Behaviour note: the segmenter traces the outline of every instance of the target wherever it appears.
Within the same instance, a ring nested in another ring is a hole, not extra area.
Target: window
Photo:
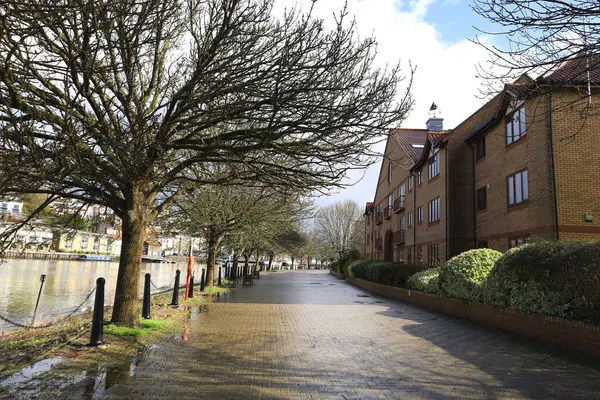
[[[420,246],[418,246],[416,250],[415,260],[415,264],[418,265],[422,265],[422,247]]]
[[[407,261],[410,265],[411,264],[413,260],[412,259],[412,248],[409,247],[407,250]]]
[[[81,242],[81,246],[80,246],[82,250],[87,250],[88,248],[88,236],[82,236]]]
[[[477,208],[478,210],[482,210],[487,208],[487,189],[488,188],[484,187],[477,190]]]
[[[429,180],[430,180],[440,174],[440,159],[439,152],[429,159],[429,166],[428,164],[429,174],[428,176]]]
[[[401,216],[399,220],[398,230],[399,229],[401,231],[405,229],[405,217],[403,216]]]
[[[392,163],[390,162],[388,162],[388,183],[391,183],[392,181]]]
[[[527,169],[525,169],[512,175],[507,178],[507,195],[508,205],[514,205],[522,203],[528,200],[528,173]]]
[[[417,222],[420,223],[423,221],[423,210],[422,206],[419,206],[417,210]]]
[[[409,192],[413,190],[414,184],[414,177],[412,174],[409,178],[408,183],[408,188]]]
[[[418,185],[421,185],[423,182],[423,175],[422,168],[419,168],[418,173]]]
[[[429,223],[435,222],[440,220],[440,199],[439,197],[429,202]]]
[[[519,140],[526,135],[526,121],[525,110],[524,105],[506,117],[506,144],[508,145],[513,143]]]
[[[388,208],[391,209],[392,209],[393,205],[393,194],[390,194],[388,197]]]
[[[404,200],[405,196],[405,186],[403,183],[399,188],[399,193],[398,193],[401,200],[402,201]]]
[[[428,248],[428,266],[432,267],[439,266],[440,261],[439,254],[439,245],[435,244],[436,245],[429,245]]]
[[[485,137],[484,135],[481,139],[476,142],[476,159],[479,160],[486,156],[486,148]]]
[[[522,245],[531,243],[531,240],[529,236],[523,236],[525,237],[521,237],[509,238],[509,249],[522,246]]]
[[[413,213],[411,210],[408,214],[408,225],[410,228],[413,224]]]

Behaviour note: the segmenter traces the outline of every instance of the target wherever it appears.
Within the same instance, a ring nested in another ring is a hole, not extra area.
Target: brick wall
[[[502,96],[498,95],[484,105],[454,129],[447,138],[448,160],[449,164],[448,177],[448,218],[450,238],[449,242],[448,257],[450,258],[474,247],[474,224],[473,213],[474,207],[473,184],[473,151],[471,147],[464,143],[464,138],[478,126],[495,113],[499,105]]]
[[[420,223],[416,223],[416,233],[415,254],[419,253],[419,247],[422,254],[422,266],[432,266],[441,265],[447,260],[446,255],[446,219],[447,215],[446,208],[446,175],[447,171],[446,164],[447,153],[446,148],[439,149],[440,161],[440,173],[436,176],[430,179],[428,172],[428,163],[426,160],[422,166],[423,176],[423,183],[415,186],[416,194],[416,208],[422,207],[423,211],[423,221]],[[429,202],[439,197],[440,201],[440,217],[438,221],[429,223]],[[433,257],[429,257],[430,254],[438,255]]]
[[[489,306],[411,290],[379,284],[356,278],[348,277],[347,279],[350,283],[379,295],[458,317],[464,318],[498,328],[528,336],[537,339],[589,353],[600,355],[600,327],[579,322],[571,321],[539,314],[527,314],[512,310],[500,309]]]
[[[584,92],[570,91],[555,91],[552,95],[553,111],[552,116],[552,128],[556,169],[559,233],[560,239],[568,240],[575,239],[600,239],[600,158],[596,152],[600,143],[600,115],[591,115],[587,109],[587,97]],[[593,221],[587,223],[583,215],[587,212],[592,213]],[[597,104],[600,99],[600,95],[594,95],[592,102]]]
[[[547,104],[543,97],[525,101],[526,125],[525,136],[510,145],[506,144],[506,131],[504,117],[485,132],[486,148],[486,156],[475,163],[475,189],[486,188],[487,208],[476,212],[477,225],[476,238],[478,242],[487,241],[488,247],[505,252],[509,247],[509,238],[529,237],[533,240],[541,238],[551,241],[554,237],[553,231],[554,219],[554,206],[552,185],[550,144],[548,132],[548,122],[546,116]],[[529,199],[519,205],[509,206],[507,200],[507,176],[527,168],[528,175]]]
[[[412,236],[409,232],[407,215],[413,205],[412,196],[408,196],[408,181],[410,174],[410,167],[414,164],[410,158],[402,149],[394,139],[390,137],[387,143],[378,180],[374,202],[375,210],[378,205],[386,206],[389,194],[392,194],[394,199],[398,198],[399,188],[404,183],[406,196],[405,205],[405,209],[395,214],[392,208],[390,217],[386,219],[384,218],[382,223],[378,225],[374,223],[367,227],[374,232],[373,238],[377,236],[376,232],[381,232],[382,243],[382,247],[380,251],[375,250],[373,244],[371,246],[372,259],[384,259],[387,247],[391,248],[390,252],[394,261],[406,260],[406,245],[399,245],[393,240],[386,242],[386,234],[389,236],[388,232],[392,234],[399,230],[399,223],[401,218],[404,217],[405,223],[405,240]],[[391,162],[392,168],[392,180],[388,182],[388,167]],[[369,249],[365,252],[369,254]]]

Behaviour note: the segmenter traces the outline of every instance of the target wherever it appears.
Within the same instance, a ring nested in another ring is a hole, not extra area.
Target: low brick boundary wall
[[[593,354],[600,355],[600,327],[592,325],[539,314],[528,314],[513,310],[495,308],[488,305],[474,303],[432,294],[379,284],[352,277],[346,277],[347,281],[357,286],[379,295],[408,303],[417,306],[482,323],[505,330],[518,333],[541,340]]]

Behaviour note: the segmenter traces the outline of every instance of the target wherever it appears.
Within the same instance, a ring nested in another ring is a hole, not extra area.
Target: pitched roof
[[[575,85],[588,83],[588,71],[590,83],[595,86],[600,85],[600,54],[595,54],[587,55],[583,53],[575,55],[571,58],[561,63],[554,69],[542,77],[538,78],[538,82],[542,83]]]
[[[391,131],[391,135],[407,155],[416,163],[420,158],[427,138],[428,129],[412,129],[398,128]]]
[[[447,130],[448,131],[434,132],[430,132],[428,133],[430,141],[431,141],[433,145],[436,145],[442,141],[451,131]]]

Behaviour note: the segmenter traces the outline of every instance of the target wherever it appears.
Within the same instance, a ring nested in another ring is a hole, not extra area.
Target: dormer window
[[[506,145],[509,145],[523,138],[526,134],[526,121],[525,108],[526,107],[522,106],[506,116]]]

